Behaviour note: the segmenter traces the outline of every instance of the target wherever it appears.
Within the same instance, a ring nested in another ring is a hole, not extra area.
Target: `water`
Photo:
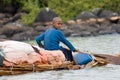
[[[75,47],[79,49],[79,50],[92,52],[97,53],[106,53],[110,54],[111,53],[112,54],[120,52],[120,35],[116,34],[111,34],[113,35],[103,35],[95,37],[88,37],[74,38],[69,38],[70,42],[71,40],[74,46],[75,44]]]
[[[89,68],[77,70],[68,70],[52,71],[38,72],[25,74],[21,75],[9,76],[2,76],[1,75],[0,80],[120,80],[120,65],[115,65],[110,64],[100,67]],[[111,35],[105,35],[94,37],[86,37],[68,38],[76,48],[81,50],[82,51],[89,51],[95,53],[101,53],[112,54],[116,55],[115,54],[120,52],[120,35],[118,34],[113,34]],[[64,46],[65,45],[61,44],[62,45]]]

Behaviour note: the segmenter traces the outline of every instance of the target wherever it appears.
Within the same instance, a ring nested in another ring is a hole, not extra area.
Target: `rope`
[[[13,64],[10,68],[10,71],[12,75],[13,73]]]
[[[52,68],[51,68],[53,71],[54,67],[52,63]]]
[[[34,73],[36,71],[35,66],[36,65],[32,64],[32,69]]]

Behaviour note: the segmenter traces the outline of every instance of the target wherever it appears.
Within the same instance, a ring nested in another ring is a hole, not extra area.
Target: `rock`
[[[112,17],[109,19],[113,21],[120,20],[120,16],[114,16],[116,17]]]
[[[8,37],[10,37],[17,33],[21,32],[21,26],[16,25],[11,23],[8,24],[2,27],[4,28],[1,29],[1,33],[4,34]]]
[[[27,40],[34,40],[36,36],[37,36],[41,33],[36,32],[38,31],[30,30],[32,31],[28,31],[20,33],[13,35],[14,36],[10,39],[14,40],[18,40],[20,41]]]
[[[3,21],[3,23],[4,25],[8,23],[13,22],[19,19],[20,19],[20,18],[22,14],[21,13],[17,13],[19,14],[15,14],[14,16],[8,18],[7,20]]]
[[[110,20],[111,23],[114,24],[118,24],[120,19],[120,17],[118,16],[114,16],[116,17],[111,17]]]
[[[99,35],[110,34],[115,33],[114,29],[113,31],[109,30],[101,30],[103,31],[99,31]]]
[[[109,18],[113,16],[117,16],[118,14],[108,10],[104,10],[100,13],[99,17],[102,18]]]
[[[116,31],[116,32],[120,34],[120,24],[117,24],[112,26]]]
[[[5,18],[5,14],[1,13],[0,14],[0,20],[4,18]]]
[[[6,39],[8,38],[4,35],[0,35],[0,39]]]
[[[103,25],[100,27],[99,33],[100,35],[109,34],[115,33],[115,30],[111,27],[113,26]]]
[[[79,36],[83,37],[90,36],[92,34],[88,31],[81,31],[83,32],[74,33],[69,36],[74,37],[81,37]]]
[[[108,27],[112,25],[110,24],[112,24],[110,20],[103,20],[103,22],[98,22],[98,23],[101,27],[104,26]]]
[[[73,20],[69,20],[68,19],[67,24],[74,24],[77,23]]]
[[[63,32],[66,37],[69,37],[73,31],[69,29],[68,30],[64,30]]]
[[[120,20],[119,19],[117,23],[120,24]]]
[[[8,13],[15,14],[16,12],[16,11],[15,7],[10,6],[6,6],[6,8],[5,6],[3,11],[4,13]]]
[[[93,14],[93,13],[85,11],[83,12],[76,17],[75,20],[80,19],[86,19],[84,20],[92,18],[96,18],[98,17]]]
[[[41,32],[43,32],[49,27],[45,26],[38,26],[34,28],[36,29],[34,30]]]
[[[34,22],[35,23],[42,22],[43,23],[52,21],[53,18],[58,16],[54,11],[49,8],[45,8],[41,10],[38,14]]]
[[[85,31],[86,30],[86,26],[85,25],[75,24],[74,25],[70,25],[68,28],[71,30],[73,30],[73,32],[77,32],[76,33],[81,31]]]
[[[93,9],[92,13],[97,16],[99,16],[103,9],[101,8],[96,8],[94,9]]]
[[[101,23],[106,21],[106,19],[104,18],[98,18],[97,21],[97,23]]]

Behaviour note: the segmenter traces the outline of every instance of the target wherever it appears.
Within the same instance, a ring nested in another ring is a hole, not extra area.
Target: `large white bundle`
[[[31,46],[31,45],[23,42],[15,41],[9,41],[11,40],[7,41],[0,42],[0,48],[4,50],[3,51],[4,53],[11,52],[22,52],[29,53],[34,52],[34,50]]]

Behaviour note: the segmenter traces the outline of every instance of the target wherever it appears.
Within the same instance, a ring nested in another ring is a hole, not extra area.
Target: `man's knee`
[[[73,61],[72,51],[69,50],[65,48],[61,47],[60,49],[64,54],[68,62],[69,61]]]

